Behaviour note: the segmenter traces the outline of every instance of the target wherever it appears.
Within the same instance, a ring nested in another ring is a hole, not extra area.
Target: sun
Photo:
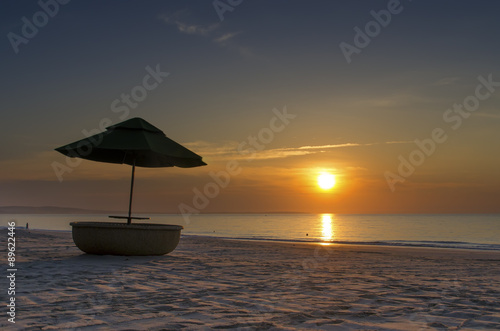
[[[320,188],[324,190],[328,190],[334,187],[336,182],[335,177],[334,175],[327,172],[323,172],[319,174],[317,178],[317,182]]]

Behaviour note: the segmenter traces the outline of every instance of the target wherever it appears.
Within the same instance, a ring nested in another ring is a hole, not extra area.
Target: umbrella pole
[[[130,225],[131,223],[131,218],[132,220],[131,213],[132,202],[133,190],[134,183],[135,167],[135,158],[134,160],[132,169],[131,186],[130,190],[129,209],[128,213],[127,224]]]

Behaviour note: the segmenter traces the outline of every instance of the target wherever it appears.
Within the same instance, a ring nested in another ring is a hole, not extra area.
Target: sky
[[[127,211],[131,166],[67,158],[53,150],[128,119],[139,116],[162,130],[169,137],[202,156],[207,166],[195,168],[140,168],[136,170],[133,210],[140,213],[287,212],[334,213],[500,213],[500,45],[498,41],[500,3],[493,1],[286,1],[282,0],[150,1],[43,0],[38,1],[4,1],[0,3],[2,117],[0,135],[0,206],[54,206]],[[336,185],[327,191],[318,187],[317,176],[324,171],[335,176]]]

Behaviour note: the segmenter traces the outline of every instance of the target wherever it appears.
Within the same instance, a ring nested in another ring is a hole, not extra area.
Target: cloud
[[[451,85],[458,81],[461,78],[457,77],[445,77],[433,83],[432,85],[439,86]]]
[[[474,113],[473,116],[481,117],[486,118],[500,119],[500,114],[495,114],[480,112],[482,113]]]
[[[344,143],[340,144],[318,145],[311,146],[311,145],[297,147],[291,148],[282,148],[278,149],[264,150],[258,153],[255,158],[258,159],[270,159],[283,158],[293,156],[297,156],[328,152],[329,150],[339,148],[361,147],[370,146],[388,144],[399,144],[414,143],[410,141],[390,141],[388,142],[362,143]]]
[[[228,156],[234,154],[237,149],[238,143],[233,141],[225,142],[221,144],[216,144],[204,141],[196,141],[192,142],[182,143],[182,145],[191,150],[195,151],[199,155],[203,157],[221,157]]]
[[[210,26],[206,27],[204,27],[196,25],[189,25],[179,22],[177,22],[177,26],[179,30],[180,31],[189,34],[204,35],[202,36],[207,35],[213,30],[217,28],[218,24],[214,24]]]
[[[214,38],[214,42],[219,43],[221,44],[226,42],[232,38],[240,33],[241,32],[236,32],[232,33],[226,33],[219,37],[215,39]]]
[[[294,149],[303,150],[309,150],[322,149],[322,150],[335,148],[354,147],[371,146],[375,145],[388,144],[401,144],[412,143],[412,141],[388,141],[390,142],[386,142],[364,143],[352,143],[332,144],[326,145],[306,146],[302,146]]]
[[[251,146],[247,144],[243,145],[242,152],[248,151],[248,153],[240,153],[238,150],[239,143],[235,142],[226,142],[221,145],[211,143],[203,141],[196,141],[198,142],[184,143],[185,146],[190,149],[196,150],[196,153],[204,157],[218,159],[216,160],[242,159],[246,159],[250,157],[256,160],[277,159],[295,156],[301,156],[320,153],[324,153],[337,148],[343,148],[362,147],[379,145],[400,144],[410,144],[414,141],[396,141],[365,143],[350,143],[319,145],[310,145],[295,147],[284,148],[266,149],[259,151],[250,151]]]
[[[210,38],[213,43],[219,46],[239,54],[244,57],[256,57],[249,47],[239,45],[234,39],[238,35],[243,32],[240,31],[236,32],[223,32],[217,31],[221,25],[220,23],[216,23],[206,26],[199,25],[186,22],[189,20],[189,13],[185,10],[181,10],[169,15],[160,15],[159,18],[168,25],[172,25],[176,27],[178,31],[184,34],[195,35],[205,38]]]
[[[185,16],[186,11],[179,11],[169,16],[165,15],[161,15],[160,18],[167,24],[176,26],[179,32],[187,34],[203,36],[208,36],[211,32],[219,27],[218,23],[213,24],[205,27],[200,25],[190,24],[183,22],[183,16]]]

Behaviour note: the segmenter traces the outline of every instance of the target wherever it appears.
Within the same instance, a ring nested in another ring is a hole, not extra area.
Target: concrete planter
[[[131,224],[104,222],[71,222],[73,241],[79,249],[89,254],[108,255],[144,256],[151,255],[164,255],[174,250],[179,243],[182,226],[176,225],[152,224]]]

